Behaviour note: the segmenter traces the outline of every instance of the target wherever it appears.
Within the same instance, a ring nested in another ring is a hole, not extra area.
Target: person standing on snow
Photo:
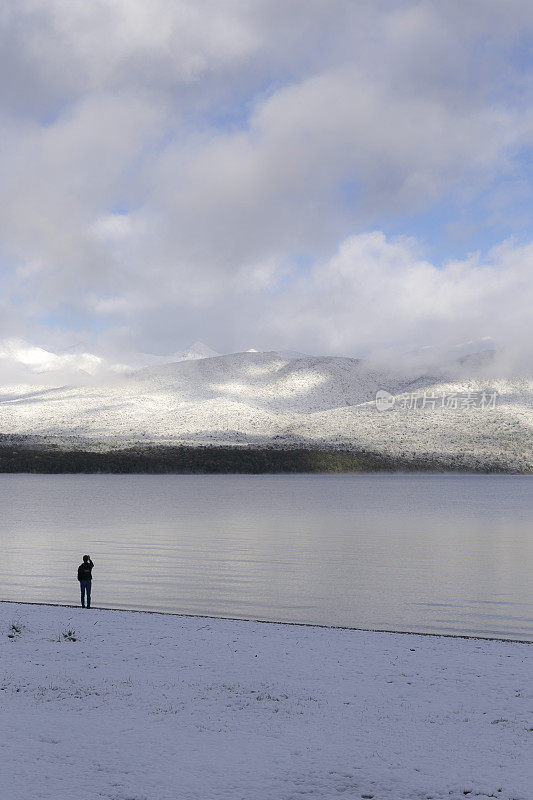
[[[84,607],[90,608],[91,598],[92,570],[94,565],[89,555],[84,555],[82,564],[78,568],[77,578],[80,583],[81,597],[81,606]],[[87,598],[87,604],[85,607],[85,595]]]

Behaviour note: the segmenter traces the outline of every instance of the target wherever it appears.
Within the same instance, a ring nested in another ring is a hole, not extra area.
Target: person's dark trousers
[[[82,607],[85,607],[85,594],[87,598],[87,608],[90,608],[91,598],[91,586],[92,580],[80,580],[81,599],[81,603]]]

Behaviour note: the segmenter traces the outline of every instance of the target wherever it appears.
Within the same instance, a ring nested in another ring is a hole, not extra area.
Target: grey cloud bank
[[[389,358],[425,346],[447,349],[467,340],[490,337],[517,369],[531,368],[531,345],[527,334],[533,297],[532,247],[522,229],[485,254],[433,258],[422,224],[418,239],[386,233],[391,219],[400,230],[403,219],[436,208],[452,199],[466,214],[455,225],[469,229],[490,205],[492,215],[509,221],[508,198],[523,194],[525,206],[532,198],[521,166],[532,139],[530,64],[523,52],[533,27],[532,4],[524,2],[293,2],[230,3],[102,0],[94,3],[22,0],[3,4],[0,14],[0,120],[2,143],[0,155],[0,337],[19,337],[56,351],[77,341],[88,342],[88,351],[117,356],[126,351],[174,352],[201,338],[222,353],[254,347]]]

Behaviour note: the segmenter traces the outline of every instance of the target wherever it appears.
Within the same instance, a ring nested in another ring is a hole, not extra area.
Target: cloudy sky
[[[454,345],[487,337],[522,360],[530,357],[533,296],[533,5],[530,0],[249,0],[4,0],[0,6],[0,338],[17,337],[56,350],[78,344],[96,353],[149,352],[170,354],[200,339],[222,353],[246,349],[288,349],[355,356]]]

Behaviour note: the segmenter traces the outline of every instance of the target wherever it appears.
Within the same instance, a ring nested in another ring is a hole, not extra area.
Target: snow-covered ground
[[[533,381],[528,377],[507,378],[467,373],[468,363],[455,376],[407,375],[379,370],[362,361],[348,358],[320,357],[291,357],[277,353],[247,352],[147,367],[122,378],[83,386],[48,386],[12,385],[0,387],[0,433],[37,435],[58,439],[78,436],[97,447],[108,441],[201,444],[308,445],[367,450],[399,458],[430,457],[448,464],[455,458],[474,465],[487,463],[518,470],[533,470]],[[380,389],[392,394],[393,408],[383,411],[376,406],[375,397]]]
[[[276,800],[358,798],[384,800],[462,800],[466,797],[530,800],[533,795],[533,695],[529,644],[381,633],[139,613],[1,603],[1,675],[0,694],[2,733],[0,744],[2,796],[6,800],[219,800]]]

